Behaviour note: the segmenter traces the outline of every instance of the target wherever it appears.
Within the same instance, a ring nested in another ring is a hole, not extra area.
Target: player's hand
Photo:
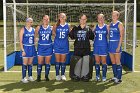
[[[26,54],[24,50],[22,53],[22,56],[25,56]]]
[[[120,48],[119,46],[116,50],[117,54],[118,53],[120,52]]]

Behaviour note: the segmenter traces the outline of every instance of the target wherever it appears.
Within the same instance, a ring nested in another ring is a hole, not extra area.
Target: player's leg
[[[62,80],[66,80],[65,73],[66,65],[65,60],[66,62],[66,54],[61,54],[61,76]]]
[[[34,81],[33,77],[32,76],[32,71],[33,61],[33,57],[29,58],[28,59],[28,80],[30,81]]]
[[[59,74],[60,66],[61,58],[61,54],[55,54],[55,58],[56,60],[55,64],[56,76],[56,80],[61,80],[61,76]]]
[[[37,80],[35,81],[39,81],[37,82],[41,81],[41,76],[42,66],[44,62],[44,56],[38,56],[38,60],[37,71]]]
[[[101,56],[102,68],[102,81],[106,81],[106,76],[107,70],[106,57],[107,56]]]
[[[109,53],[112,64],[112,68],[114,76],[111,80],[113,81],[116,80],[117,76],[117,67],[116,63],[115,54],[111,53],[110,54]]]
[[[120,61],[121,55],[121,53],[116,53],[115,56],[117,67],[117,80],[114,82],[119,83],[123,82],[122,81],[121,79],[122,77],[122,66]]]
[[[95,55],[95,59],[96,63],[95,64],[96,76],[96,81],[99,81],[100,79],[100,67],[101,57],[99,55]]]
[[[45,59],[45,77],[46,81],[49,81],[49,77],[48,77],[50,69],[50,64],[51,56],[46,56]]]
[[[22,80],[20,80],[24,83],[28,83],[28,81],[26,77],[26,73],[28,62],[28,58],[24,57],[23,58],[22,71]]]

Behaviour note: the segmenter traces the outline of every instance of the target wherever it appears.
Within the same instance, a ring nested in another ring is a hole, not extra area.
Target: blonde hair
[[[101,13],[97,15],[97,17],[100,16],[102,16],[103,19],[105,19],[104,14]]]
[[[119,18],[120,14],[118,11],[113,11],[112,14],[115,13],[116,13]]]

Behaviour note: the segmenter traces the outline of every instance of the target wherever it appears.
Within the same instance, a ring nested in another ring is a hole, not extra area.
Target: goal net
[[[20,28],[24,26],[25,24],[25,19],[28,17],[32,17],[34,21],[33,27],[37,27],[36,26],[41,24],[41,22],[43,15],[47,15],[46,14],[50,16],[50,25],[55,25],[53,24],[57,21],[58,15],[58,14],[62,12],[66,13],[67,17],[67,22],[71,24],[72,25],[78,25],[79,21],[79,15],[82,13],[86,14],[88,19],[87,24],[90,26],[95,25],[97,22],[97,16],[99,13],[103,13],[105,16],[105,21],[108,25],[111,21],[111,13],[114,6],[114,10],[116,10],[120,12],[120,21],[124,24],[125,28],[125,34],[122,46],[123,46],[123,51],[133,56],[133,42],[136,42],[134,41],[133,40],[133,31],[134,3],[129,3],[125,2],[127,3],[114,3],[116,4],[108,3],[57,3],[59,4],[55,3],[6,3],[6,56],[8,56],[10,54],[20,50],[19,45],[19,34]],[[13,62],[13,63],[7,59],[6,65],[7,64],[6,70],[7,70],[17,63],[14,62],[15,60],[14,58]],[[71,49],[69,50],[73,50],[73,45],[71,41],[70,47]],[[15,57],[18,54],[14,54]],[[134,66],[131,66],[131,70],[132,68]],[[11,58],[14,56],[10,56]]]

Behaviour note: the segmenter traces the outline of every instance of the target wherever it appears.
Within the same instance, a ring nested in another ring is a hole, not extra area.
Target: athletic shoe
[[[102,80],[104,83],[106,81],[106,77],[103,77]]]
[[[28,80],[32,82],[34,81],[33,77],[31,76],[27,78],[29,79]]]
[[[123,81],[121,79],[117,79],[114,81],[116,84],[119,84]]]
[[[42,76],[38,75],[36,81],[39,82],[41,81],[41,77]]]
[[[116,82],[114,81],[118,78],[114,77],[109,81],[111,81]]]
[[[49,81],[49,79],[47,75],[45,77],[46,82],[47,81]]]
[[[96,81],[99,81],[100,79],[100,77],[96,76]]]
[[[61,76],[59,75],[57,75],[56,78],[57,81],[60,81],[61,80]]]
[[[83,76],[85,77],[82,77],[82,81],[87,82],[89,81],[89,78],[87,76]]]
[[[74,76],[73,75],[72,80],[76,82],[80,81],[80,78],[78,76]]]
[[[66,81],[66,79],[65,75],[62,75],[61,78],[62,80]]]
[[[29,82],[26,77],[20,81],[24,82],[22,83],[28,83]]]

